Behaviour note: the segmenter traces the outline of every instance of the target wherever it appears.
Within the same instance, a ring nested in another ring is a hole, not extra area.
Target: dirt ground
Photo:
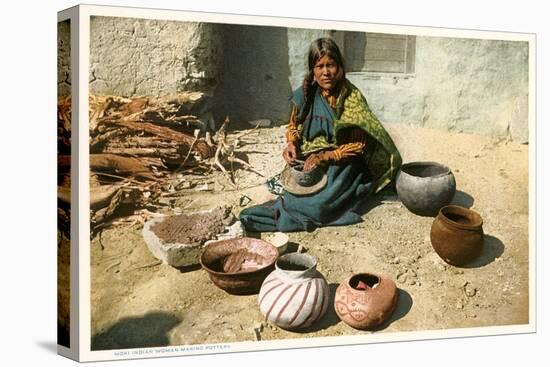
[[[473,263],[461,268],[448,265],[432,250],[429,234],[433,218],[416,216],[407,210],[393,193],[376,197],[363,216],[363,222],[350,226],[321,228],[311,232],[290,233],[291,249],[299,244],[318,259],[318,269],[329,281],[332,297],[339,283],[354,272],[384,272],[394,279],[399,288],[399,305],[390,320],[374,333],[521,324],[529,323],[528,234],[528,146],[510,142],[496,142],[487,137],[396,125],[387,126],[406,162],[418,160],[436,161],[448,165],[456,176],[457,192],[453,203],[472,208],[484,218],[485,243],[481,257]],[[355,330],[339,320],[332,307],[320,322],[304,332],[285,331],[265,322],[257,305],[257,296],[233,296],[216,287],[200,267],[182,270],[160,264],[149,251],[141,236],[142,224],[103,230],[91,243],[91,269],[92,349],[110,349],[248,341],[256,340],[254,328],[263,322],[262,340],[362,334],[373,332]],[[172,208],[165,211],[175,213],[207,209],[223,204],[231,205],[235,215],[245,207],[264,202],[272,197],[263,184],[265,178],[240,169],[237,173],[238,190],[233,189],[218,172],[208,177],[178,176],[192,184],[171,201]],[[284,126],[257,130],[247,136],[251,143],[240,150],[254,167],[268,177],[280,172],[284,164],[280,153],[284,146]]]

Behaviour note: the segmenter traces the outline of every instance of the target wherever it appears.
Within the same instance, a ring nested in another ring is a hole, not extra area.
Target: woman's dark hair
[[[342,81],[345,77],[345,73],[344,60],[338,47],[334,40],[330,38],[319,38],[311,43],[308,54],[308,69],[303,82],[302,86],[304,97],[304,108],[300,117],[299,118],[300,122],[304,121],[312,104],[317,86],[314,82],[314,67],[318,60],[326,55],[333,59],[337,64],[342,74]]]

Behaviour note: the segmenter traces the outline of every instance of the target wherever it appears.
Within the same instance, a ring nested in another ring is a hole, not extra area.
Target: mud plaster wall
[[[71,73],[70,66],[71,68],[70,41],[70,19],[57,23],[57,50],[58,48],[57,57],[57,86],[58,96],[67,96],[71,94]]]
[[[477,133],[500,139],[510,139],[520,142],[528,142],[528,46],[527,42],[429,37],[416,37],[415,74],[349,73],[348,78],[361,89],[366,96],[372,109],[382,122],[401,123],[458,132]],[[224,30],[224,45],[223,88],[219,91],[216,106],[240,120],[268,118],[276,122],[285,122],[288,117],[288,99],[292,91],[301,85],[306,69],[307,50],[311,41],[322,36],[333,36],[342,49],[344,33],[325,30],[291,29],[286,30],[273,27],[253,27],[231,26]]]
[[[350,73],[347,77],[362,90],[375,114],[384,122],[394,122],[441,129],[458,132],[476,133],[502,139],[510,139],[520,142],[528,142],[528,42],[513,41],[481,40],[430,37],[416,37],[416,52],[415,73],[405,76],[394,74],[380,74]]]
[[[307,70],[307,58],[310,45],[312,41],[321,37],[328,37],[333,35],[329,30],[296,29],[289,29],[288,34],[289,54],[291,74],[290,76],[291,88],[293,90],[301,86]]]
[[[266,117],[277,123],[287,122],[289,108],[289,101],[293,89],[300,84],[305,73],[307,49],[311,40],[330,34],[325,30],[289,29],[281,27],[270,27],[147,20],[107,17],[92,17],[91,22],[91,47],[90,90],[92,94],[112,94],[130,97],[142,95],[161,95],[190,89],[214,93],[214,110],[216,121],[221,121],[227,114],[236,124]]]
[[[216,85],[221,58],[221,36],[216,25],[204,23],[183,22],[107,17],[92,17],[90,27],[90,91],[94,94],[111,94],[129,97],[141,95],[159,96],[186,90],[191,90],[212,93]]]
[[[216,121],[228,115],[232,121],[239,123],[260,118],[278,119],[282,118],[288,114],[285,102],[289,100],[290,92],[289,76],[290,74],[287,35],[287,28],[234,25],[222,25],[223,33],[223,61],[219,87],[216,91],[214,100]]]
[[[166,94],[184,90],[196,90],[214,93],[214,115],[218,123],[226,114],[235,122],[244,122],[266,117],[277,123],[283,123],[288,119],[289,101],[292,90],[300,86],[306,69],[306,54],[311,41],[321,36],[332,35],[343,48],[343,32],[332,32],[328,30],[290,29],[283,28],[97,17],[91,20],[91,55],[90,88],[92,93],[128,96]],[[508,138],[521,142],[528,141],[528,46],[527,42],[482,40],[430,37],[416,37],[415,73],[409,75],[397,74],[349,73],[348,77],[365,93],[371,107],[382,122],[394,122],[460,132],[478,133],[501,139]]]
[[[219,88],[216,92],[215,104],[217,121],[225,115],[229,115],[233,121],[241,122],[263,118],[267,118],[276,123],[286,123],[288,118],[291,94],[294,87],[300,85],[306,70],[307,45],[314,39],[328,34],[328,32],[319,30],[291,29],[276,27],[231,25],[223,25],[224,58]]]

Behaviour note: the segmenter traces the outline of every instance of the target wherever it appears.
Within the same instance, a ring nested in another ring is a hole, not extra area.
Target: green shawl
[[[306,155],[313,152],[329,148],[333,148],[341,144],[340,140],[341,132],[348,128],[360,128],[369,134],[370,138],[363,156],[369,169],[375,180],[373,189],[376,194],[393,180],[402,163],[402,159],[393,141],[378,119],[371,111],[365,98],[358,88],[345,78],[339,94],[334,111],[335,117],[333,124],[335,142],[327,142],[324,137],[318,137],[312,141],[302,138],[301,151]],[[297,129],[301,131],[301,124]],[[298,106],[300,111],[303,106]]]

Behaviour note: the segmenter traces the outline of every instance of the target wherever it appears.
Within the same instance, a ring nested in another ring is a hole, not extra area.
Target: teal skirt
[[[240,219],[246,230],[254,232],[274,232],[313,231],[316,227],[346,225],[361,222],[361,217],[355,211],[367,201],[373,185],[372,180],[365,163],[361,156],[345,163],[328,166],[327,171],[328,179],[327,184],[320,192],[307,196],[296,196],[287,192],[277,199],[260,205],[245,209],[240,213]]]

